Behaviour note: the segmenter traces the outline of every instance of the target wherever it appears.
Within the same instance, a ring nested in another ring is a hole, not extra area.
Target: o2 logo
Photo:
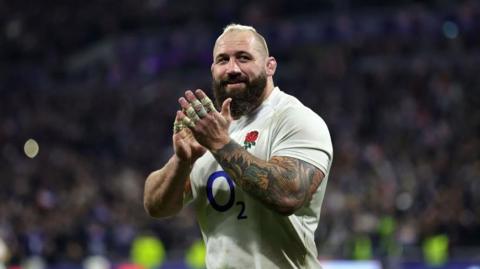
[[[233,181],[225,171],[217,171],[210,175],[207,182],[206,191],[207,197],[209,202],[214,209],[220,212],[224,212],[232,208],[235,202],[235,186]],[[228,184],[229,188],[229,199],[225,204],[221,204],[216,201],[213,192],[213,185],[216,180],[226,180]],[[245,204],[243,201],[239,201],[235,204],[240,207],[240,211],[236,219],[246,219],[247,217],[245,214]]]

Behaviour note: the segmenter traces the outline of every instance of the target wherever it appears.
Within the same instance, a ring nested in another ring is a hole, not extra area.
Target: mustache
[[[247,77],[241,76],[233,76],[231,77],[227,77],[229,78],[220,81],[220,83],[223,87],[224,86],[228,84],[241,83],[247,83],[249,82]]]

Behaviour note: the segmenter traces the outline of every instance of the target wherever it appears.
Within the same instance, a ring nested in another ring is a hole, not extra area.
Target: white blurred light
[[[26,269],[45,269],[46,267],[45,261],[40,257],[38,256],[32,256],[34,257],[30,257],[25,260],[22,265],[21,268]]]
[[[29,139],[25,142],[24,147],[24,151],[27,157],[32,158],[36,157],[39,152],[39,146],[37,142],[33,139]]]
[[[413,198],[412,197],[409,193],[405,192],[403,192],[396,197],[396,207],[400,210],[404,211],[409,209],[411,206],[413,202]]]
[[[456,23],[450,21],[446,21],[443,25],[442,29],[445,36],[446,37],[450,39],[454,39],[458,36],[459,32],[459,31],[458,27]]]
[[[109,269],[111,265],[109,261],[105,257],[101,256],[91,256],[87,258],[86,258],[83,263],[83,268],[88,269]]]
[[[372,260],[368,261],[357,261],[337,260],[334,260],[330,261],[320,261],[321,265],[323,269],[349,269],[353,268],[358,269],[382,269],[381,263],[377,261]]]
[[[9,253],[8,248],[3,239],[1,237],[0,240],[0,269],[2,264],[3,265],[6,262],[8,257],[9,257]]]

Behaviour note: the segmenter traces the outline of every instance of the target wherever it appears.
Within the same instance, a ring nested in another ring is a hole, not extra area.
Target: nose
[[[228,74],[236,74],[241,73],[241,71],[235,59],[230,59],[228,64],[227,66],[227,70],[226,70]]]

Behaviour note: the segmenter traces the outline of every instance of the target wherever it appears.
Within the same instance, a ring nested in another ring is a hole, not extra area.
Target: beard
[[[250,81],[246,78],[239,75],[237,76],[230,76],[224,80],[212,80],[212,88],[217,107],[221,108],[224,101],[228,98],[232,98],[232,101],[230,105],[231,114],[234,119],[237,119],[242,116],[250,113],[262,103],[261,97],[265,89],[267,82],[267,77],[264,72]],[[232,90],[228,93],[226,88],[229,83],[238,83],[240,82],[245,83],[245,88]]]

